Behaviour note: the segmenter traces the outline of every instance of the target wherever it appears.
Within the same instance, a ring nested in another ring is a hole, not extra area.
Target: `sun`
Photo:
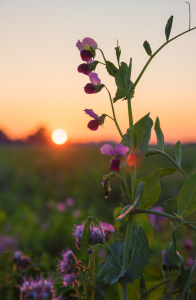
[[[55,130],[52,134],[52,139],[55,144],[60,145],[65,143],[67,139],[67,135],[65,131],[61,129],[59,129]]]

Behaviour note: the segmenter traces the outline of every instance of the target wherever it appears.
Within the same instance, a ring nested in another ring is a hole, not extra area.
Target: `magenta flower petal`
[[[85,85],[87,86],[84,87],[84,91],[88,94],[94,94],[96,92],[96,88],[93,84],[89,83]]]
[[[95,119],[97,120],[92,120],[88,123],[87,127],[91,130],[96,131],[98,129],[99,125],[100,125],[99,120]]]
[[[89,76],[90,80],[92,83],[92,84],[96,85],[100,85],[101,84],[101,80],[98,78],[98,74],[97,73],[93,73],[93,71]]]
[[[84,63],[84,64],[79,65],[78,67],[78,71],[79,73],[83,73],[85,75],[89,75],[90,74],[89,65]]]
[[[89,50],[82,50],[80,53],[81,57],[83,61],[90,61],[88,60],[92,59],[93,55],[91,51]]]
[[[102,154],[111,155],[115,155],[115,151],[113,147],[109,144],[106,144],[102,146],[100,150]]]
[[[76,46],[80,52],[81,51],[85,49],[84,48],[83,43],[78,40],[78,43],[77,41]]]
[[[115,155],[120,156],[124,156],[129,150],[130,149],[126,146],[124,146],[121,144],[116,146],[115,147]]]
[[[113,225],[106,223],[100,222],[100,223],[102,230],[107,230],[111,232],[115,232],[115,229]]]
[[[86,114],[87,114],[91,117],[95,119],[99,119],[99,116],[98,115],[94,113],[92,109],[86,109],[84,110]]]
[[[110,170],[111,170],[115,171],[120,172],[120,164],[121,160],[119,158],[116,158],[112,159],[110,166]]]
[[[96,50],[98,46],[96,42],[92,39],[87,37],[88,38],[84,38],[83,41],[82,41],[85,48],[90,48],[91,47],[95,50]]]

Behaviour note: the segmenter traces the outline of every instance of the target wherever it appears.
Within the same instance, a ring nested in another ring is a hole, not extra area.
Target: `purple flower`
[[[111,232],[115,232],[115,229],[113,225],[106,223],[100,222],[100,223],[102,230],[107,230]]]
[[[84,49],[88,50],[92,49],[91,48],[95,50],[96,50],[98,46],[96,42],[92,39],[87,37],[88,38],[84,38],[81,43],[79,39],[77,43],[76,42],[76,47],[77,47],[79,51],[86,50]]]
[[[80,55],[83,61],[90,62],[92,62],[93,55],[91,51],[89,50],[82,50],[80,53]]]
[[[63,279],[63,283],[65,287],[69,285],[70,283],[74,287],[75,284],[79,284],[78,283],[76,280],[77,276],[79,273],[82,267],[82,265],[81,261],[78,261],[76,257],[70,249],[67,249],[64,253],[64,250],[61,255],[63,259],[59,260],[59,268]]]
[[[17,269],[27,269],[31,263],[31,261],[29,257],[30,256],[22,256],[17,262],[17,266],[16,264]]]
[[[192,249],[193,245],[193,243],[191,239],[189,238],[185,238],[183,246],[184,250],[188,252]]]
[[[65,203],[61,202],[58,202],[56,205],[57,210],[61,212],[64,212],[66,210],[66,206]]]
[[[195,260],[191,257],[189,257],[186,259],[186,263],[188,267],[191,266],[195,264]]]
[[[111,145],[108,144],[106,144],[102,146],[100,150],[102,154],[111,155],[115,157],[111,160],[110,169],[111,170],[115,171],[120,172],[120,165],[122,157],[123,156],[129,151],[129,148],[120,144],[121,145],[116,145],[114,149]]]
[[[14,254],[13,260],[12,258],[13,263],[15,263],[23,256],[23,252],[19,251],[16,251]]]
[[[165,218],[165,217],[152,214],[150,214],[149,218],[151,223],[155,230],[160,231],[163,229],[163,225],[167,222],[167,218]],[[165,211],[163,207],[161,206],[156,206],[151,210],[159,212],[163,212],[164,213]]]
[[[78,71],[79,73],[83,73],[85,75],[89,75],[90,73],[90,69],[88,64],[86,63],[87,64],[84,63],[78,66]]]
[[[17,286],[20,290],[20,298],[21,300],[30,299],[37,299],[44,300],[49,299],[54,300],[58,300],[62,299],[61,296],[57,297],[55,295],[54,285],[54,281],[50,278],[46,280],[44,280],[42,276],[35,278],[34,280],[31,276],[30,278],[23,277],[23,284],[20,286],[17,285]]]
[[[99,243],[102,244],[104,244],[104,240],[102,236],[100,228],[94,225],[93,228],[91,225],[90,230],[89,241],[89,245],[95,245]],[[75,229],[73,229],[73,236],[75,237],[76,241],[76,247],[77,245],[78,250],[80,250],[81,244],[82,234],[83,236],[84,225],[75,225]],[[102,223],[104,224],[103,227],[101,226],[106,241],[109,241],[110,235],[112,231],[109,229],[112,229],[113,231],[112,225],[108,224],[107,225],[107,229],[105,225],[107,223]],[[112,227],[110,227],[111,225]]]
[[[72,198],[70,197],[65,200],[66,205],[70,207],[73,206],[74,206],[75,202],[76,201]]]
[[[92,109],[86,109],[84,110],[86,114],[87,114],[91,117],[95,119],[93,120],[92,120],[88,123],[87,127],[91,130],[96,131],[99,127],[99,126],[103,124],[104,120],[100,119],[98,115],[94,113]]]
[[[89,76],[91,83],[86,84],[86,87],[85,85],[84,89],[87,94],[93,94],[99,92],[100,90],[99,86],[101,85],[101,81],[98,77],[98,74],[96,73],[91,72]]]

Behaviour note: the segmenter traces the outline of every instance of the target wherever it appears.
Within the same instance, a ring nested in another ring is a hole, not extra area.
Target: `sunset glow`
[[[61,129],[59,129],[55,130],[52,134],[52,139],[55,144],[60,145],[64,144],[65,143],[67,139],[67,135],[65,131]]]

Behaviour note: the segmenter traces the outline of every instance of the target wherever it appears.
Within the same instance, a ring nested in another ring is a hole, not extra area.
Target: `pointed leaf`
[[[149,56],[153,55],[152,54],[152,51],[150,45],[146,40],[143,44],[143,46]]]
[[[173,243],[171,242],[167,242],[165,245],[165,260],[167,268],[169,271],[169,272],[171,271],[184,269],[184,258],[180,255],[176,253],[176,250]]]
[[[144,155],[146,153],[148,149],[148,145],[150,138],[151,134],[151,130],[153,123],[152,119],[148,116],[150,115],[148,114],[144,116],[144,117],[134,124],[134,133],[136,140],[136,147],[141,150]]]
[[[108,72],[111,76],[115,77],[115,75],[118,70],[116,66],[111,62],[110,61],[106,61],[106,68]]]
[[[176,161],[179,166],[181,166],[182,155],[181,144],[179,140],[175,145],[173,149],[173,151],[175,154]]]
[[[180,217],[185,217],[195,212],[196,210],[196,172],[195,174],[191,176],[189,180],[184,184],[179,193],[177,201],[177,207],[178,213]]]
[[[130,245],[129,258],[128,272],[124,275],[126,276],[121,277],[119,281],[122,284],[126,284],[128,283],[133,284],[134,280],[138,279],[143,271],[148,262],[149,254],[150,250],[149,248],[148,241],[144,232],[140,225],[139,225],[132,230]]]
[[[89,63],[89,69],[90,73],[95,70],[97,65],[99,62],[97,61],[92,62],[94,63]]]
[[[190,288],[193,278],[196,273],[196,262],[192,267],[191,272],[189,276],[188,280],[184,288],[184,290],[182,294],[182,296],[186,294],[186,292],[188,292]]]
[[[97,93],[101,91],[104,86],[105,88],[105,85],[103,84],[96,86],[96,90],[95,93]]]
[[[185,274],[179,274],[177,278],[174,283],[173,289],[172,290],[172,294],[178,293],[182,293],[187,283],[187,280],[190,276],[193,266],[191,266],[187,268],[186,267]],[[182,295],[179,295],[177,299],[180,299]]]
[[[172,26],[173,20],[173,16],[172,16],[168,19],[165,29],[165,33],[167,41],[169,40],[169,38]]]
[[[135,201],[137,205],[138,205],[141,198],[142,194],[144,190],[145,184],[145,182],[141,181],[140,181],[137,187],[136,192]]]
[[[157,143],[159,148],[163,151],[164,151],[164,136],[160,127],[160,122],[158,116],[155,123],[155,127],[154,128],[156,133],[157,139]]]
[[[88,256],[87,250],[89,246],[90,227],[90,223],[91,222],[87,221],[84,227],[83,234],[82,233],[81,248],[81,259],[84,266],[88,264],[89,254]]]
[[[120,65],[120,60],[121,50],[119,45],[118,47],[118,40],[117,43],[117,47],[115,47],[116,54],[118,65]]]
[[[178,168],[174,167],[168,167],[170,168],[163,169],[161,175],[161,177],[168,175],[170,175],[174,173],[174,172],[178,170]]]
[[[117,90],[115,98],[114,97],[113,102],[115,102],[119,99],[126,97],[129,93],[133,85],[133,84],[130,79],[130,70],[127,65],[126,63],[122,62],[121,65],[117,71],[115,75],[115,79],[117,87]]]
[[[149,176],[140,178],[138,181],[138,182],[143,181],[145,184],[144,190],[138,207],[140,209],[147,209],[151,207],[157,202],[159,198],[161,193],[160,178],[162,171],[162,169],[158,169],[156,172]]]

